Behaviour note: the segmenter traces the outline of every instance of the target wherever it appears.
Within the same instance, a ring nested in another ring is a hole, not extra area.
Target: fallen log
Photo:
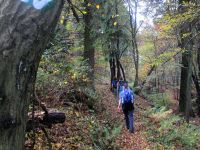
[[[65,113],[61,112],[50,112],[50,114],[49,112],[47,116],[46,114],[43,118],[42,123],[44,124],[48,123],[46,124],[51,124],[64,123],[66,118]]]
[[[26,131],[29,132],[35,128],[40,128],[42,127],[51,128],[53,124],[64,123],[66,119],[65,113],[61,112],[48,112],[48,114],[44,113],[39,113],[36,115],[35,116],[33,120],[32,118],[27,121],[27,124]]]
[[[66,118],[65,113],[55,110],[48,110],[45,104],[41,102],[37,95],[36,90],[34,91],[33,106],[32,110],[33,109],[32,113],[29,113],[28,116],[29,120],[28,118],[26,129],[27,132],[31,132],[30,131],[40,127],[41,129],[45,127],[50,128],[52,127],[52,124],[64,123]],[[39,111],[35,112],[35,105],[36,105],[42,108],[43,111]]]

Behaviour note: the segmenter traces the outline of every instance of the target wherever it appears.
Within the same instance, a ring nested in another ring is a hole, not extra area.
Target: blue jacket
[[[133,104],[135,99],[133,91],[129,88],[128,89],[124,89],[124,90],[120,92],[120,102],[123,104],[124,103],[125,95],[124,93],[126,92],[130,92],[131,94],[132,100],[131,100]]]

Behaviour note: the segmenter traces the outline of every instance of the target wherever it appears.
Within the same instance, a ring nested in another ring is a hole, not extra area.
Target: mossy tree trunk
[[[93,2],[90,0],[85,0],[84,2],[85,8],[85,12],[87,12],[84,16],[85,29],[84,30],[84,58],[87,62],[90,68],[87,75],[89,79],[89,85],[93,90],[94,88],[94,74],[95,54],[94,41],[92,33],[92,15],[92,7],[89,6],[90,2],[91,3]]]
[[[112,86],[112,82],[113,80],[116,76],[116,65],[114,57],[113,59],[113,55],[111,52],[109,61],[110,67],[110,80],[111,78],[110,83],[111,87]]]
[[[193,62],[193,77],[192,75],[193,81],[195,85],[197,96],[196,102],[197,106],[198,116],[200,116],[200,42],[199,44],[200,38],[200,22],[197,17],[193,22],[194,26],[193,24],[193,37],[195,37],[194,40],[194,49],[195,51],[196,61]],[[200,2],[196,2],[196,4],[197,6]]]
[[[20,150],[24,149],[25,133],[26,124],[28,111],[30,100],[31,94],[32,96],[38,66],[42,53],[48,41],[50,35],[55,27],[60,14],[63,3],[63,0],[57,0],[53,1],[52,6],[47,9],[38,10],[29,4],[24,3],[19,0],[0,0],[0,60],[0,150]]]
[[[189,123],[189,116],[192,108],[191,107],[191,94],[192,76],[192,54],[193,44],[190,36],[184,37],[185,34],[187,34],[191,33],[192,30],[191,23],[187,22],[185,22],[181,25],[180,29],[181,47],[184,51],[182,54],[182,59],[181,78],[180,91],[179,108],[180,112],[182,112],[185,114],[186,118],[186,119]],[[181,5],[184,3],[190,2],[187,0],[179,0],[180,7],[179,8],[179,13],[183,13],[187,10]]]

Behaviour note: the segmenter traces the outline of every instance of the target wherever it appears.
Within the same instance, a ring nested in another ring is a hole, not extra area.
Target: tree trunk
[[[84,59],[87,61],[90,68],[90,70],[88,72],[88,77],[90,81],[89,80],[89,84],[94,90],[94,70],[95,58],[94,60],[95,55],[94,42],[92,35],[92,8],[89,6],[88,5],[90,2],[90,0],[86,0],[84,1],[85,5],[85,11],[87,12],[84,16],[85,29],[84,30]]]
[[[121,77],[120,64],[119,58],[116,56],[116,60],[117,74],[117,79],[119,80]]]
[[[200,45],[198,40],[198,43],[195,44],[199,44],[195,46],[197,46],[197,57],[198,71],[198,75],[200,78]],[[197,32],[200,32],[200,28],[199,31]],[[197,38],[200,39],[200,37]]]
[[[113,77],[116,77],[116,63],[114,57],[112,60],[113,60],[112,64],[113,62]]]
[[[131,30],[131,41],[132,47],[133,57],[135,69],[136,72],[135,75],[134,87],[138,86],[139,74],[139,54],[136,36],[137,34],[137,16],[138,2],[136,1],[134,1],[134,8],[132,8],[133,6],[132,2],[129,0],[125,1],[127,2],[129,11],[129,15],[130,21],[129,19]],[[134,11],[132,10],[135,9]]]
[[[1,12],[0,23],[0,70],[0,150],[20,150],[24,149],[25,133],[28,109],[30,102],[30,96],[32,95],[38,66],[42,53],[46,45],[50,35],[55,27],[60,14],[63,3],[63,1],[59,0],[53,1],[52,6],[47,9],[43,10],[38,10],[38,7],[32,6],[23,2],[19,0],[0,0],[0,8]]]
[[[147,81],[147,78],[151,75],[154,70],[155,72],[156,66],[154,66],[156,65],[152,66],[150,70],[148,72],[146,77],[142,83],[141,86],[141,90],[143,88]]]
[[[197,46],[195,46],[197,49],[197,64],[198,68],[197,66],[197,71],[194,72],[198,74],[199,75],[196,75],[197,82],[195,83],[196,89],[198,93],[197,103],[198,107],[198,114],[200,117],[200,91],[199,91],[200,89],[197,88],[197,86],[200,87],[200,80],[199,82],[200,76],[200,42],[199,44],[200,38],[200,34],[199,36],[200,28],[200,21],[198,21],[195,27],[196,27],[196,34],[198,34],[198,35],[195,40],[195,45]]]
[[[115,63],[115,59],[114,58],[110,58],[109,62],[110,66],[110,71],[111,75],[110,73],[111,77],[111,84],[112,86],[112,82],[115,76],[115,71],[116,73],[115,68],[116,68]],[[112,57],[112,56],[111,55],[111,57]]]
[[[190,43],[183,47],[188,51],[183,52],[182,55],[182,60],[181,77],[180,92],[179,107],[179,111],[184,113],[186,118],[186,121],[189,122],[190,113],[192,112],[191,95],[192,76],[192,44]],[[186,44],[185,43],[184,39],[182,44]]]
[[[186,50],[182,53],[182,62],[181,75],[180,92],[179,107],[179,111],[185,113],[188,122],[189,115],[188,111],[190,106],[189,106],[191,102],[191,90],[192,72],[192,55],[191,50],[192,52],[192,46],[191,42],[192,41],[188,42],[189,38],[183,36],[184,34],[191,33],[191,28],[190,23],[186,22],[184,22],[180,27],[180,34],[179,32],[181,39],[181,48]],[[178,9],[179,11],[179,13],[183,13],[187,10],[181,5],[186,2],[187,4],[188,0],[179,0],[179,3],[180,5]]]
[[[135,33],[134,43],[135,47],[135,53],[136,57],[135,55],[136,59],[135,64],[135,69],[136,73],[135,76],[134,87],[138,86],[139,78],[139,54],[137,42],[136,35],[138,33]],[[136,24],[135,27],[136,29]]]
[[[182,63],[183,67],[181,69],[181,78],[180,91],[179,108],[180,112],[184,112],[187,113],[186,111],[189,109],[191,109],[191,90],[192,74],[192,52],[191,54],[192,44],[189,48],[187,45],[187,51],[182,54]]]
[[[192,75],[193,82],[195,86],[197,95],[197,104],[198,112],[198,116],[200,116],[200,91],[199,80],[197,76],[195,70],[194,73]]]
[[[125,80],[126,82],[126,78],[125,74],[124,69],[120,61],[119,62],[120,68],[122,72],[124,82]]]

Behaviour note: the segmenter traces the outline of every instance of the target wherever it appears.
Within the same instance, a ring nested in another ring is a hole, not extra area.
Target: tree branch
[[[71,5],[71,9],[73,8],[75,12],[76,12],[74,8],[76,8],[82,15],[85,15],[82,10],[81,10],[75,5],[71,1],[71,0],[67,0],[70,6]],[[76,13],[77,14],[77,13]],[[77,16],[78,16],[78,15]]]
[[[71,1],[72,0],[67,0],[67,2],[68,2],[73,14],[79,24],[79,22],[80,20],[78,15],[75,9],[74,10],[74,6]]]

